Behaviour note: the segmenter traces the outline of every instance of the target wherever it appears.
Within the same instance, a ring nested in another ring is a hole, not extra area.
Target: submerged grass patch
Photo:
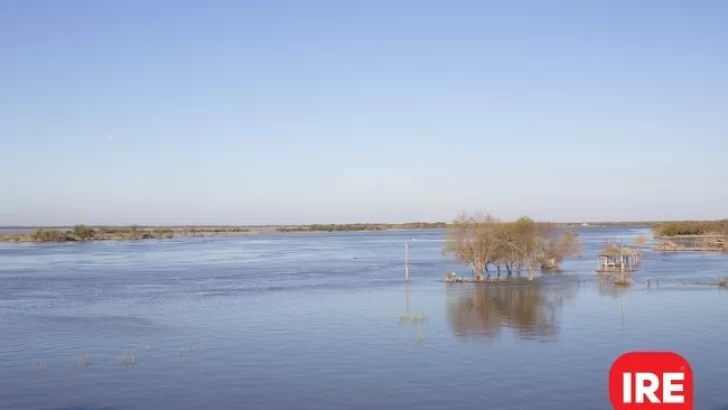
[[[397,317],[398,322],[401,324],[409,322],[413,324],[423,322],[427,320],[427,317],[423,314],[413,313],[415,314],[408,314],[400,313]]]
[[[44,361],[36,361],[34,365],[35,370],[40,373],[46,373],[48,370],[48,366],[46,362]]]
[[[728,287],[728,278],[721,278],[714,281],[698,281],[682,282],[683,285],[689,285],[708,286],[712,286],[721,288]]]
[[[117,364],[122,367],[130,367],[135,365],[136,361],[135,356],[132,352],[126,352],[121,355],[117,357]]]
[[[74,358],[74,362],[76,367],[81,368],[87,368],[91,366],[93,362],[91,357],[87,355],[82,355]]]

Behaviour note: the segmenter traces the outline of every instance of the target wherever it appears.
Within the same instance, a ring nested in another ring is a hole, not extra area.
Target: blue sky
[[[463,210],[488,212],[505,219],[525,215],[546,221],[717,218],[728,217],[728,34],[728,2],[674,1],[503,1],[231,2],[143,1],[8,1],[0,3],[0,224],[263,224],[448,220]]]

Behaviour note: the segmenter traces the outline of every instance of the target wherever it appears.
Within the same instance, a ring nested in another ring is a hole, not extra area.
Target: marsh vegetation
[[[690,237],[682,237],[672,238],[672,240],[662,239],[655,245],[655,251],[661,252],[728,252],[728,246],[725,245],[728,243],[728,237],[704,236],[694,236]]]
[[[713,221],[680,221],[659,223],[653,226],[654,235],[658,237],[691,236],[698,235],[721,235],[728,236],[728,219]]]

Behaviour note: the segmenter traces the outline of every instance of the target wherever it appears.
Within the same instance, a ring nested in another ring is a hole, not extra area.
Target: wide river
[[[680,282],[728,276],[728,255],[700,253],[660,254],[644,249],[642,265],[631,288],[620,291],[596,281],[596,253],[606,238],[631,242],[648,228],[580,228],[583,254],[562,264],[563,272],[538,277],[534,284],[514,278],[507,284],[445,284],[442,279],[448,270],[467,275],[467,269],[442,256],[443,231],[271,235],[219,238],[190,238],[156,241],[49,244],[0,244],[0,409],[211,409],[553,409],[566,410],[609,409],[607,378],[610,365],[621,353],[636,350],[666,350],[678,352],[690,361],[694,373],[697,409],[728,410],[728,292],[713,287],[687,286]],[[409,284],[404,281],[404,240],[411,240]]]

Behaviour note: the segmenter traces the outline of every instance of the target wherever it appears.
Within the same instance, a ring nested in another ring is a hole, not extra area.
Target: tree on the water
[[[489,262],[495,258],[498,247],[497,230],[497,220],[488,215],[468,215],[463,213],[448,226],[447,233],[447,241],[443,250],[444,254],[453,256],[471,268],[475,279],[482,279],[483,271],[487,271]]]
[[[474,280],[490,279],[489,266],[495,266],[499,279],[503,266],[510,276],[514,270],[520,273],[525,267],[529,279],[533,280],[537,270],[556,269],[566,256],[579,254],[580,250],[577,232],[561,232],[551,224],[538,223],[527,217],[523,217],[514,222],[502,222],[488,215],[471,215],[463,213],[448,226],[444,254],[451,256],[472,269]],[[488,276],[483,278],[483,272]]]

